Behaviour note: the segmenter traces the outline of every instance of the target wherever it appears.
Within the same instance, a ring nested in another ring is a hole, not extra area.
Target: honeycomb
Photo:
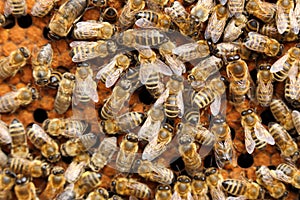
[[[51,14],[42,18],[32,17],[32,24],[27,28],[21,28],[18,24],[8,29],[0,28],[0,58],[9,56],[10,52],[22,46],[26,47],[31,51],[35,48],[50,42],[54,52],[54,58],[51,66],[55,69],[62,68],[74,73],[77,65],[71,61],[69,54],[71,48],[69,47],[70,39],[63,39],[55,41],[48,41],[44,36],[44,29],[48,24],[51,18]],[[225,169],[220,170],[224,178],[233,178],[240,179],[243,173],[248,179],[256,180],[255,171],[257,166],[265,165],[266,166],[276,166],[284,161],[281,157],[279,151],[273,146],[268,145],[267,148],[261,151],[257,150],[251,155],[247,154],[244,145],[244,131],[240,124],[241,116],[229,102],[226,108],[226,119],[234,135],[234,142],[237,152],[237,166],[226,166]],[[62,115],[57,114],[54,110],[54,101],[56,94],[56,90],[48,88],[39,88],[40,98],[34,101],[28,106],[18,109],[15,113],[5,114],[1,114],[1,119],[8,124],[15,118],[19,119],[23,123],[25,127],[33,123],[41,124],[46,118],[67,118],[72,116],[72,112],[71,107],[66,113]],[[0,82],[0,96],[1,96],[13,90],[13,86],[20,88],[25,86],[30,83],[34,85],[32,74],[31,64],[27,64],[22,70],[12,77]],[[88,114],[84,117],[98,116],[98,112],[111,93],[111,89],[107,89],[103,83],[98,82],[98,88],[99,102],[95,103],[96,110],[87,110],[86,113],[95,112],[95,115]],[[129,108],[133,111],[140,111],[147,112],[151,105],[143,104],[142,99],[147,97],[140,97],[145,94],[139,91],[132,96],[130,102]],[[103,175],[101,187],[102,186],[108,189],[112,178],[119,173],[113,168],[107,165],[101,172]],[[256,113],[261,116],[263,124],[266,125],[271,121],[275,121],[273,118],[269,108],[256,107]],[[99,8],[94,7],[85,12],[82,20],[96,20],[100,17]],[[38,178],[33,180],[39,194],[46,187],[47,179]],[[274,96],[279,97],[283,97],[284,87],[283,83],[276,83]],[[290,191],[287,199],[292,200],[299,199],[299,193],[291,188],[287,186]],[[109,1],[108,5],[114,7],[120,12],[124,1]],[[206,167],[214,165],[213,157],[210,153],[203,161]],[[252,77],[256,77],[255,70],[255,63],[251,62],[247,62]],[[70,161],[67,159],[63,159],[55,164],[66,169]],[[157,185],[152,182],[148,182],[140,177],[132,175],[150,186],[154,191]],[[179,160],[175,167],[171,167],[177,175],[181,173],[177,168],[182,168],[182,164]],[[35,0],[27,0],[27,13],[31,13],[30,12]],[[285,44],[284,54],[295,43]],[[28,142],[30,147],[35,155],[39,154],[29,141]],[[4,0],[0,1],[0,9],[3,13],[4,5]],[[165,152],[165,156],[172,156],[173,152]],[[3,147],[5,152],[9,154],[9,147]],[[185,8],[190,11],[190,5]],[[88,119],[94,121],[100,120],[99,119]],[[58,141],[61,139],[55,139],[60,143],[65,141]],[[122,140],[119,136],[118,143]],[[169,4],[173,3],[170,0]],[[222,75],[225,72],[221,71]]]

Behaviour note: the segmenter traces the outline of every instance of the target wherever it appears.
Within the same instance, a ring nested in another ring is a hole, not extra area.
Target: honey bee
[[[101,127],[104,133],[109,134],[116,134],[120,132],[126,132],[137,127],[138,126],[142,123],[145,117],[146,116],[142,113],[138,112],[128,112],[126,113],[116,117],[115,119],[110,119],[102,121],[101,122]]]
[[[117,20],[118,16],[118,12],[115,8],[111,7],[106,8],[103,12],[103,16],[102,14],[103,20],[107,21],[111,23],[115,23]]]
[[[68,183],[75,183],[80,177],[85,170],[86,164],[88,163],[82,162],[78,162],[73,160],[68,167],[65,172],[64,175],[65,178]]]
[[[290,161],[295,162],[300,158],[298,147],[296,143],[289,134],[283,127],[276,123],[272,122],[270,122],[269,125],[269,130],[274,139],[276,144],[279,148],[281,151],[281,156]]]
[[[69,0],[62,4],[52,17],[48,26],[49,30],[50,28],[48,35],[50,38],[59,39],[62,37],[66,37],[71,30],[73,26],[81,17],[85,12],[86,9],[89,4],[89,0]]]
[[[187,12],[182,4],[178,1],[174,1],[171,6],[172,7],[168,7],[164,8],[165,13],[170,16],[173,22],[179,27],[181,27],[181,26],[189,16],[188,12]]]
[[[68,185],[67,185],[63,191],[64,192],[62,192],[56,196],[55,200],[70,200],[75,199],[75,195],[76,197],[74,190],[73,191],[74,187],[74,184],[73,183]]]
[[[211,47],[209,43],[205,40],[197,40],[199,41],[185,44],[178,46],[172,51],[174,55],[177,55],[178,59],[179,59],[185,62],[200,58],[204,58],[210,55],[210,51]]]
[[[174,189],[173,187],[174,193],[172,195],[172,199],[179,199],[179,200],[183,199],[192,200],[193,198],[191,192],[192,192],[191,183],[192,182],[190,178],[188,176],[182,175],[180,176],[178,176],[177,179],[176,183],[174,185]]]
[[[275,80],[281,82],[285,80],[288,76],[291,77],[295,76],[294,72],[298,67],[299,58],[300,50],[298,47],[291,47],[286,54],[280,58],[272,65],[270,70]]]
[[[158,185],[155,193],[155,200],[167,200],[171,199],[172,195],[172,190],[170,186],[168,185]]]
[[[227,4],[229,13],[230,13],[230,16],[242,17],[241,16],[244,11],[244,8],[245,0],[228,0]]]
[[[185,165],[185,169],[189,175],[193,175],[199,172],[200,172],[202,166],[201,165],[202,163],[201,158],[197,151],[197,146],[192,136],[186,133],[183,133],[182,135],[181,133],[178,139],[179,146],[178,150],[180,154]]]
[[[131,60],[126,54],[120,53],[121,54],[117,54],[108,64],[103,65],[96,75],[96,79],[100,79],[101,81],[105,83],[106,87],[109,88],[115,84],[116,82],[120,77],[123,71],[124,71],[129,68],[131,61]]]
[[[294,126],[292,116],[292,112],[284,102],[280,99],[272,99],[271,103],[270,104],[270,109],[275,119],[282,125],[284,129],[288,130],[288,131],[294,128]]]
[[[209,197],[207,196],[208,190],[208,185],[206,183],[206,178],[204,174],[202,173],[198,173],[194,175],[191,184],[191,190],[193,197],[193,199],[204,200],[209,200]]]
[[[94,189],[98,187],[101,184],[102,180],[101,182],[102,175],[99,173],[89,171],[85,171],[75,183],[74,186],[74,191],[76,195],[76,198],[81,198],[86,194],[90,192]]]
[[[276,23],[274,22],[271,23],[263,24],[260,30],[258,31],[263,35],[265,35],[271,38],[273,38],[277,40],[277,41],[281,41],[284,40],[284,36],[278,32],[278,30],[276,26]]]
[[[49,200],[54,198],[55,196],[63,191],[66,180],[64,176],[64,170],[62,167],[56,166],[52,169],[51,173],[48,178],[48,182],[46,187],[43,191],[40,196],[40,199]]]
[[[27,7],[26,0],[7,0],[6,2],[5,0],[4,11],[4,15],[7,17],[11,14],[17,17],[25,16],[27,11]]]
[[[253,51],[266,54],[268,56],[272,57],[280,55],[282,52],[282,50],[283,46],[276,40],[260,34],[256,32],[249,32],[248,35],[249,39],[245,42],[244,43],[247,48]]]
[[[292,32],[296,34],[300,33],[299,32],[299,26],[297,22],[296,16],[294,12],[294,1],[288,0],[278,0],[276,4],[276,14],[275,18],[277,27],[279,33],[282,34],[285,32]]]
[[[205,31],[204,36],[206,40],[211,39],[213,43],[217,43],[221,37],[222,34],[224,30],[226,23],[227,20],[229,16],[228,10],[223,6],[220,4],[218,5],[216,5],[213,9],[211,17],[209,19],[208,24]]]
[[[299,135],[300,133],[300,112],[296,110],[293,110],[292,113],[292,117],[293,123]]]
[[[0,174],[0,199],[3,200],[12,199],[11,196],[11,190],[15,183],[16,175],[16,174],[11,171],[10,170],[6,168]]]
[[[266,23],[267,23],[273,20],[275,16],[276,9],[276,5],[275,4],[259,0],[249,0],[245,8],[248,13],[256,17],[262,21]]]
[[[34,78],[36,84],[40,86],[44,86],[48,84],[49,83],[52,72],[51,65],[53,57],[53,50],[50,43],[49,45],[49,43],[45,45],[41,47],[41,48],[37,53],[37,55],[33,56],[32,59],[33,78]]]
[[[5,167],[8,161],[8,156],[3,152],[1,148],[0,149],[0,158],[1,160],[0,167],[3,167],[1,168]]]
[[[270,195],[272,197],[276,199],[282,198],[284,199],[287,197],[288,193],[288,192],[284,184],[281,182],[272,177],[271,171],[265,166],[260,166],[256,171],[256,179],[257,183],[266,188]]]
[[[270,106],[271,100],[272,102],[273,92],[273,86],[272,82],[273,80],[273,76],[271,72],[270,71],[271,66],[268,64],[263,64],[259,66],[259,70],[257,74],[257,80],[256,97],[258,101],[261,106],[266,107]]]
[[[5,79],[12,76],[15,76],[18,71],[23,67],[27,64],[26,63],[30,56],[30,51],[25,47],[21,47],[16,50],[11,52],[9,56],[4,58],[0,59],[0,79],[4,80]],[[10,1],[5,1],[8,2]]]
[[[152,163],[151,161],[145,160],[141,160],[139,159],[135,161],[134,167],[139,175],[147,180],[154,181],[152,182],[157,182],[163,184],[170,184],[172,183],[174,179],[174,175],[172,170],[169,169],[164,166],[157,163]]]
[[[94,103],[99,101],[97,90],[97,84],[93,79],[93,72],[91,68],[88,63],[82,63],[77,66],[77,67],[75,75],[75,85],[73,95],[74,104],[76,105],[80,102],[82,103],[86,103],[90,101],[91,99]]]
[[[242,117],[241,122],[242,125],[244,129],[245,135],[245,146],[248,153],[251,154],[254,150],[255,146],[259,149],[261,149],[266,146],[266,143],[273,145],[275,144],[275,141],[271,134],[268,131],[261,123],[261,119],[259,117],[252,109],[248,109],[241,112]]]
[[[118,177],[120,178],[115,178],[111,183],[112,191],[114,191],[118,194],[124,196],[133,196],[139,198],[150,198],[152,194],[151,189],[145,184],[139,182],[134,179],[130,178],[126,178]]]
[[[107,22],[99,22],[95,20],[90,20],[86,21],[76,22],[73,32],[73,37],[74,39],[83,40],[92,39],[97,40],[101,39],[105,40],[106,39],[110,39],[113,35],[115,31],[114,25],[111,24]]]
[[[134,24],[134,22],[135,14],[139,11],[144,9],[146,4],[144,0],[129,0],[123,8],[119,17],[118,22],[119,27],[123,30],[123,29],[127,29]]]
[[[46,134],[44,130],[38,125],[37,124],[33,124],[32,127],[29,128],[27,132],[27,135],[31,142],[36,148],[40,150],[42,155],[50,162],[53,163],[58,161],[61,157],[60,153],[59,152],[59,147],[57,143],[50,137]]]
[[[300,98],[299,87],[300,77],[299,68],[299,64],[297,61],[296,64],[293,65],[289,71],[289,74],[287,79],[286,79],[284,95],[286,100],[294,107],[297,108],[299,108]]]
[[[155,99],[159,98],[159,97],[165,90],[165,86],[162,80],[161,73],[157,72],[154,72],[150,74],[146,82],[145,81],[145,86],[147,90]]]
[[[12,138],[9,132],[8,126],[4,121],[0,120],[0,143],[3,144],[10,144],[12,142]]]
[[[60,0],[39,0],[37,1],[36,1],[31,10],[31,15],[37,17],[41,17],[41,18],[47,15]]]
[[[120,149],[117,155],[116,162],[116,167],[118,171],[123,172],[130,172],[131,166],[132,166],[138,150],[138,139],[136,135],[132,133],[127,133],[129,134],[125,135],[120,145]]]
[[[300,172],[298,168],[292,164],[288,163],[282,163],[278,165],[274,171],[272,169],[271,173],[275,174],[275,178],[286,183],[288,183],[295,187],[295,188],[299,189],[300,187],[300,183],[299,179],[300,175]]]
[[[224,28],[224,32],[223,41],[226,42],[232,42],[239,38],[239,37],[243,32],[243,30],[246,26],[246,24],[248,20],[245,15],[241,15],[237,17],[233,17],[228,23],[225,29]]]
[[[61,144],[60,148],[62,156],[68,156],[73,157],[79,155],[80,153],[88,151],[91,147],[95,145],[97,137],[94,133],[89,133],[79,136],[78,138],[74,138],[69,140],[65,143]]]
[[[184,88],[184,81],[182,76],[172,75],[167,83],[166,88],[166,89],[162,95],[157,99],[154,105],[154,106],[159,107],[163,104],[165,115],[170,118],[182,117],[184,113],[184,105],[182,93]]]
[[[55,111],[59,114],[61,114],[65,113],[68,109],[71,103],[73,91],[73,89],[75,86],[75,76],[72,74],[68,72],[64,73],[59,85],[57,94],[55,99],[54,106]]]
[[[212,167],[205,170],[206,181],[207,186],[208,185],[210,192],[211,195],[214,200],[226,200],[224,192],[222,190],[222,186],[223,178],[221,174],[216,168]]]
[[[240,41],[235,41],[237,42],[225,42],[216,44],[212,51],[213,55],[214,55],[219,58],[223,59],[223,61],[227,64],[229,58],[234,57],[238,54],[240,58],[244,60],[250,60],[254,57],[253,56],[250,50],[246,48],[245,44]]]
[[[93,200],[97,199],[100,200],[104,200],[108,199],[109,195],[108,191],[104,188],[101,187],[94,190],[95,191],[90,192],[86,199],[87,200]]]
[[[141,28],[146,28],[150,26],[152,27],[156,27],[165,30],[169,30],[169,29],[171,25],[171,17],[168,15],[160,13],[150,10],[146,10],[135,13],[135,17],[136,18],[135,25],[136,25]]]
[[[105,40],[99,40],[94,42],[90,41],[74,41],[69,44],[72,49],[70,53],[73,62],[81,62],[92,59],[98,57],[104,58],[105,57],[112,53],[115,53],[117,48],[115,43],[111,40],[103,41]]]
[[[9,131],[11,138],[11,151],[12,157],[18,157],[23,158],[30,157],[28,144],[27,143],[27,139],[25,129],[22,123],[17,119],[13,119],[9,126]]]
[[[62,74],[58,71],[53,70],[51,73],[49,80],[49,82],[47,86],[49,88],[57,90],[62,79]]]
[[[200,22],[206,22],[208,20],[209,14],[210,14],[212,10],[215,5],[215,2],[211,0],[207,1],[202,0],[198,0],[194,7],[192,7],[190,14],[197,17],[198,18]]]
[[[107,138],[104,138],[99,146],[95,152],[93,153],[89,163],[88,164],[92,171],[98,171],[102,169],[108,162],[110,162],[113,155],[117,149],[117,141],[116,137],[111,137]]]
[[[223,81],[219,78],[215,78],[210,81],[208,85],[201,88],[198,92],[194,92],[192,95],[192,102],[197,105],[201,110],[210,104],[210,108],[212,113],[214,116],[216,115],[222,110],[221,105],[222,104],[221,100],[224,93],[226,89],[226,87]]]
[[[151,139],[144,149],[142,156],[142,159],[145,159],[151,161],[153,160],[166,151],[169,144],[172,140],[173,132],[173,127],[169,124],[166,123],[162,125],[157,135]]]
[[[223,190],[227,192],[227,193],[235,196],[242,197],[245,199],[264,199],[265,191],[260,186],[260,185],[252,181],[248,180],[247,180],[227,179],[222,182],[222,186]]]
[[[247,34],[250,32],[259,32],[259,30],[261,34],[266,35],[277,40],[277,39],[268,35],[263,33],[263,31],[260,31],[260,22],[259,24],[258,20],[254,19],[249,19],[246,23],[245,30]]]
[[[225,165],[229,164],[236,165],[236,153],[234,149],[233,142],[231,138],[231,131],[229,127],[224,118],[218,117],[214,119],[210,129],[211,131],[214,135],[216,139],[216,141],[214,144],[214,153],[216,161],[217,164],[219,168],[223,168]]]
[[[21,174],[19,174],[16,179],[14,188],[15,194],[18,200],[37,200],[39,199],[36,193],[36,189],[34,183],[29,180],[30,179],[26,177]]]
[[[43,162],[39,160],[35,159],[36,160],[31,161],[27,159],[23,158],[19,157],[21,158],[11,158],[9,161],[10,169],[17,174],[22,174],[26,176],[30,176],[36,178],[41,177],[45,177],[49,175],[50,173],[50,167],[48,163],[47,162]]]

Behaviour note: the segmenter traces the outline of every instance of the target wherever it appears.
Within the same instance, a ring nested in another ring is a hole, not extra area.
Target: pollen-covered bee
[[[261,106],[266,107],[270,106],[271,100],[272,102],[273,92],[273,85],[272,83],[273,79],[273,75],[270,71],[271,66],[268,64],[263,64],[259,66],[259,69],[257,75],[257,82],[256,93],[256,97],[258,101]]]
[[[285,80],[288,76],[291,77],[296,75],[294,70],[298,70],[299,61],[300,49],[297,47],[293,47],[289,49],[285,55],[280,58],[272,65],[270,70],[275,80],[281,82]]]
[[[53,56],[53,50],[50,43],[48,43],[40,48],[38,52],[32,57],[32,61],[33,77],[34,79],[36,84],[40,86],[44,86],[48,84],[50,82],[50,78],[52,73],[52,69],[51,67]]]
[[[276,14],[275,18],[277,27],[279,33],[282,34],[285,32],[292,32],[296,34],[300,33],[299,32],[299,27],[294,10],[294,1],[290,0],[278,0],[276,4]]]
[[[17,17],[25,16],[27,11],[27,7],[26,0],[8,0],[5,2],[4,9],[4,14],[6,17],[10,15],[11,14]]]
[[[123,172],[130,172],[130,170],[132,166],[138,150],[138,139],[136,135],[132,133],[127,133],[129,134],[125,135],[120,145],[120,149],[117,155],[116,162],[116,167],[118,171]]]
[[[182,175],[180,176],[178,176],[177,179],[176,183],[175,183],[173,188],[174,192],[172,195],[172,199],[177,199],[182,200],[184,199],[191,200],[193,199],[192,195],[191,180],[188,176]]]
[[[222,175],[216,168],[212,167],[205,170],[206,182],[209,188],[210,192],[211,195],[213,199],[219,200],[223,200],[227,199],[225,197],[224,191],[223,193],[222,188],[223,177]]]
[[[11,158],[9,161],[9,165],[11,170],[17,174],[22,174],[26,176],[30,176],[35,178],[42,177],[47,177],[50,173],[50,166],[47,162],[43,162],[39,160],[36,159],[32,161],[24,158],[19,157],[21,158]]]
[[[88,165],[93,171],[98,171],[102,169],[111,159],[114,153],[116,152],[117,148],[117,141],[116,137],[110,137],[108,138],[104,138],[99,146],[92,155],[92,156]]]
[[[293,110],[292,113],[292,119],[294,126],[296,129],[299,135],[300,133],[300,112],[296,110]]]
[[[206,40],[211,39],[213,43],[217,43],[221,37],[222,34],[226,25],[226,22],[229,16],[229,12],[228,12],[227,8],[220,4],[217,4],[213,9],[213,11],[211,16],[209,19],[208,24],[205,31],[204,36]]]
[[[156,182],[163,184],[170,184],[173,182],[174,178],[174,176],[173,171],[158,163],[152,163],[151,161],[145,160],[141,160],[139,159],[135,161],[134,167],[139,175],[146,179],[151,181]]]
[[[66,181],[64,175],[64,170],[62,167],[56,166],[52,169],[51,173],[48,178],[48,182],[46,187],[43,191],[39,197],[40,199],[49,200],[53,199],[55,196],[63,191],[64,187]]]
[[[276,5],[275,4],[259,0],[251,0],[249,1],[248,1],[246,6],[245,8],[248,13],[256,17],[262,21],[266,23],[267,23],[273,20],[275,16],[276,9]]]
[[[237,17],[233,17],[228,23],[224,31],[223,41],[226,42],[232,42],[239,38],[239,37],[243,32],[243,30],[246,26],[246,24],[248,20],[246,16],[245,15],[241,15]]]
[[[208,192],[208,185],[206,183],[206,178],[204,174],[202,173],[198,173],[194,175],[191,184],[191,191],[193,198],[193,199],[204,200],[209,200],[209,198],[207,194]]]
[[[288,131],[294,128],[293,120],[292,116],[292,112],[284,102],[283,100],[279,99],[272,99],[271,103],[270,104],[270,109],[275,119],[282,125],[284,129],[288,130]]]
[[[83,196],[99,186],[101,184],[102,180],[102,175],[99,173],[88,171],[86,171],[81,175],[79,179],[75,182],[73,191],[75,192],[76,196],[76,198],[82,198]]]
[[[267,143],[271,145],[275,145],[275,141],[274,139],[267,129],[261,124],[261,120],[257,114],[251,109],[249,109],[241,112],[242,117],[241,122],[242,125],[244,129],[245,135],[245,145],[246,149],[249,154],[253,153],[253,152],[256,146],[259,150],[265,147]]]
[[[87,134],[81,135],[80,137],[71,139],[64,143],[60,145],[61,154],[64,156],[68,156],[73,157],[79,155],[80,153],[88,151],[91,147],[95,145],[97,137],[94,133],[89,133]]]
[[[150,10],[146,10],[138,12],[135,15],[136,20],[135,23],[138,27],[143,28],[156,27],[165,30],[169,30],[169,29],[171,25],[171,17],[168,15],[160,13]]]
[[[4,121],[0,120],[0,143],[3,144],[10,144],[12,142],[12,138],[9,132],[8,126]]]
[[[283,198],[283,200],[286,196],[287,198],[288,192],[284,184],[280,181],[272,177],[271,170],[265,166],[261,166],[257,168],[256,173],[256,179],[257,183],[266,188],[270,195],[272,197],[276,199]]]
[[[144,149],[142,156],[142,159],[145,159],[151,161],[153,160],[166,151],[168,146],[172,140],[173,134],[173,127],[169,124],[166,123],[162,125],[157,135],[152,135],[152,138],[149,142]]]
[[[210,108],[212,113],[214,116],[218,114],[222,109],[221,107],[221,103],[222,97],[226,89],[226,87],[224,83],[221,78],[213,78],[209,83],[209,84],[201,88],[197,92],[193,92],[192,96],[192,100],[193,104],[196,104],[201,110],[210,104]]]
[[[18,119],[13,119],[9,126],[9,131],[11,138],[11,153],[12,157],[26,158],[30,157],[28,144],[27,143],[27,138],[24,126],[23,125]]]
[[[281,152],[281,156],[287,160],[290,161],[295,162],[299,159],[300,155],[298,147],[296,143],[289,134],[283,127],[276,123],[272,122],[270,122],[269,125],[269,130],[274,139],[276,144],[279,148]]]
[[[272,57],[280,55],[282,52],[282,50],[283,46],[276,40],[260,34],[256,32],[249,32],[248,35],[248,39],[244,43],[247,48],[253,51],[266,54],[268,56]]]
[[[85,168],[87,164],[86,162],[78,162],[73,159],[73,160],[69,165],[65,172],[64,171],[64,176],[67,182],[73,184],[71,183],[75,183],[80,177],[85,170]]]
[[[11,190],[15,183],[16,175],[16,174],[9,169],[5,168],[7,169],[3,169],[0,174],[0,199],[3,200],[12,199],[11,192]]]
[[[100,79],[103,83],[104,82],[107,88],[113,86],[120,77],[123,71],[127,70],[129,68],[131,61],[131,60],[126,54],[120,53],[121,54],[117,54],[108,64],[103,65],[96,75],[96,79]]]
[[[193,6],[190,13],[192,16],[196,16],[199,20],[200,22],[204,22],[208,20],[209,14],[210,14],[212,10],[215,5],[215,1],[211,0],[206,1],[204,0],[198,0],[194,7]]]
[[[0,79],[3,80],[9,77],[13,76],[17,75],[16,74],[20,69],[26,65],[26,63],[30,56],[30,51],[25,47],[21,47],[16,50],[12,51],[8,57],[3,57],[5,58],[0,59]]]
[[[31,10],[31,15],[37,17],[43,17],[47,15],[60,0],[40,0],[36,1]]]
[[[155,193],[155,200],[168,200],[172,198],[172,188],[168,185],[158,185]]]
[[[286,183],[288,183],[298,189],[300,188],[300,172],[298,168],[294,165],[289,163],[280,163],[276,168],[276,170],[272,170],[271,173],[272,173],[276,176],[272,176],[275,178]]]
[[[86,199],[87,200],[97,200],[95,199],[102,200],[107,200],[109,196],[109,194],[107,190],[104,188],[100,187],[96,189],[89,193],[89,194]]]
[[[62,37],[66,37],[71,30],[73,26],[81,17],[85,12],[86,9],[89,4],[90,0],[68,0],[60,6],[58,10],[52,17],[48,26],[49,30],[49,32],[48,36],[51,38],[58,39]]]
[[[18,200],[37,200],[39,199],[36,193],[36,188],[33,182],[30,181],[28,177],[21,175],[23,174],[19,174],[16,179],[14,188],[15,194]]]
[[[233,142],[231,136],[231,132],[230,128],[226,122],[224,118],[218,117],[214,119],[212,124],[210,128],[211,132],[215,135],[216,141],[214,144],[214,153],[216,161],[217,164],[219,168],[223,168],[225,165],[229,164],[236,165],[236,153],[234,149]]]
[[[109,134],[116,134],[122,132],[127,132],[139,126],[143,121],[145,117],[145,116],[143,113],[139,112],[128,112],[126,113],[116,117],[115,119],[110,119],[102,121],[101,122],[101,127],[104,133]]]
[[[87,103],[91,100],[94,102],[98,102],[99,98],[98,97],[97,88],[97,84],[93,79],[93,72],[91,68],[88,63],[82,63],[77,66],[77,67],[75,75],[75,85],[73,95],[73,100],[75,105],[79,104],[79,102],[83,103]]]
[[[134,179],[130,178],[123,178],[119,177],[121,178],[116,178],[112,180],[111,185],[112,191],[114,191],[118,194],[124,196],[133,196],[137,198],[150,198],[152,194],[151,189],[145,184],[139,182]]]
[[[113,36],[113,35],[115,31],[114,25],[111,24],[107,22],[100,22],[93,20],[87,20],[89,21],[85,21],[77,22],[74,27],[73,34],[73,38],[76,39],[81,40],[85,40],[92,39],[97,40],[104,39],[102,40],[109,39]]]
[[[35,88],[32,87],[28,85],[29,86],[25,87],[18,89],[19,90],[9,92],[4,95],[0,97],[0,113],[12,113],[16,111],[20,106],[26,106],[32,102],[33,100],[38,98],[38,93]]]
[[[73,91],[73,89],[75,86],[75,75],[72,74],[68,72],[66,72],[67,73],[64,73],[61,82],[60,80],[58,91],[55,99],[54,106],[55,111],[59,114],[61,114],[65,113],[68,109],[71,103]]]
[[[261,186],[255,182],[248,180],[247,180],[227,179],[222,182],[222,187],[225,192],[232,195],[242,198],[251,200],[260,199],[264,199],[265,192]]]
[[[49,162],[53,163],[58,161],[61,157],[58,144],[52,138],[46,134],[44,130],[38,125],[37,124],[33,124],[27,131],[27,135],[29,139],[34,146],[41,151],[41,153]]]
[[[193,175],[201,171],[202,165],[201,167],[202,163],[201,158],[197,151],[197,146],[192,136],[186,133],[182,133],[181,135],[180,133],[178,140],[179,146],[178,150],[180,154],[185,165],[185,169],[189,175]]]

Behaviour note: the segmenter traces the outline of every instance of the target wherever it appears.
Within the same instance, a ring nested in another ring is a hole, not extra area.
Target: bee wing
[[[244,43],[247,48],[251,50],[260,52],[264,52],[265,48],[267,43],[268,37],[265,36],[255,32],[250,32],[248,33],[249,39],[250,40],[248,40]],[[259,45],[253,45],[254,41],[259,41]]]
[[[98,97],[97,89],[97,85],[95,81],[93,80],[92,75],[93,74],[89,74],[87,78],[84,80],[79,77],[76,77],[75,91],[78,91],[73,94],[76,94],[78,92],[80,93],[87,94],[94,102],[98,102],[99,98]]]
[[[299,25],[297,21],[297,19],[295,13],[293,9],[291,9],[289,14],[291,29],[294,34],[298,34],[299,32]]]
[[[271,73],[275,73],[279,71],[283,70],[283,66],[286,61],[288,57],[288,54],[285,55],[277,60],[271,67],[270,71]]]
[[[161,73],[167,76],[171,76],[173,73],[169,66],[165,64],[165,63],[158,59],[156,59],[153,64],[155,66],[152,66],[155,70],[156,71]]]
[[[254,126],[254,132],[255,134],[258,139],[266,142],[271,145],[274,145],[275,144],[275,140],[274,139],[267,129],[259,122],[256,122]]]
[[[284,13],[284,8],[280,5],[277,6],[276,17],[276,22],[277,28],[279,33],[282,34],[286,31],[288,27],[288,22],[287,24],[288,20],[286,18],[285,11]]]
[[[247,197],[243,196],[234,197],[230,196],[225,199],[227,200],[247,200]]]
[[[227,0],[219,0],[222,6],[223,5],[224,6],[227,2]]]
[[[194,200],[193,196],[192,196],[191,192],[188,192],[187,200]]]
[[[150,75],[154,72],[154,67],[156,67],[150,64],[144,64],[140,66],[139,75],[139,79],[143,85],[144,84],[147,82],[147,81]]]
[[[169,95],[169,89],[167,88],[160,96],[156,101],[153,106],[158,107],[162,105],[163,105],[163,104],[167,99]]]
[[[300,119],[300,112],[296,110],[293,110],[292,113],[292,119],[294,123],[294,124],[298,124],[299,122],[296,120]],[[298,134],[300,134],[300,129],[296,127],[298,127],[299,126],[295,126],[296,130],[297,130]]]
[[[152,22],[144,18],[139,18],[141,19],[136,20],[135,25],[141,28],[149,28],[147,29],[151,28],[155,28],[155,23]]]
[[[297,62],[293,62],[293,63],[290,69],[289,68],[288,77],[291,79],[289,80],[296,81],[296,77],[298,73],[298,65],[296,65],[300,63],[296,61]]]
[[[218,188],[214,187],[210,187],[210,193],[212,197],[212,199],[217,200],[224,200],[226,199],[225,195],[222,191],[221,188],[217,187]]]
[[[31,128],[29,129],[32,129],[35,133],[35,137],[39,139],[36,140],[40,140],[40,139],[48,143],[52,143],[52,140],[40,126],[36,124],[33,124]]]
[[[162,121],[155,121],[150,117],[152,116],[148,116],[145,122],[141,128],[140,129],[138,133],[138,137],[144,139],[148,141],[150,141],[154,138],[158,136],[157,135],[160,129]]]
[[[240,8],[244,8],[245,0],[229,0],[228,4],[228,8],[231,14],[231,16],[235,15],[237,16],[242,13],[239,12]]]
[[[221,36],[225,27],[226,23],[227,17],[225,17],[219,20],[217,18],[217,14],[218,13],[214,12],[209,20],[207,27],[205,31],[205,39],[209,39],[211,38],[213,43],[217,43]]]
[[[178,93],[177,96],[177,102],[179,110],[179,114],[178,117],[181,118],[183,117],[184,113],[184,103],[182,91]]]
[[[252,154],[255,148],[255,144],[256,146],[255,142],[252,137],[250,129],[246,127],[244,130],[245,134],[245,145],[246,149],[249,154]]]
[[[107,88],[109,88],[114,85],[119,78],[122,72],[123,72],[123,68],[119,68],[117,69],[112,73],[107,76],[105,84]]]
[[[12,12],[12,8],[11,10],[12,6],[11,8],[9,1],[5,1],[4,8],[4,14],[6,17],[10,15]]]
[[[97,36],[98,30],[102,28],[103,26],[103,24],[98,22],[94,20],[90,20],[88,21],[84,21],[78,22],[76,23],[74,28],[74,32],[80,32],[84,35],[82,36]]]
[[[104,138],[99,146],[97,150],[97,152],[99,152],[106,157],[108,161],[110,160],[113,155],[116,150],[117,152],[117,141],[116,137],[111,137],[107,138]]]
[[[77,180],[78,180],[81,175],[84,171],[84,169],[86,165],[86,163],[84,162],[77,162],[73,161],[73,163],[72,161],[66,170],[64,174],[65,179],[66,177],[67,182],[72,183],[73,183]]]
[[[171,200],[182,200],[178,192],[176,190],[172,195]]]
[[[213,115],[214,116],[218,115],[219,111],[220,113],[221,107],[221,96],[217,95],[215,95],[215,98],[213,102],[212,103],[211,102],[210,109]]]
[[[198,48],[198,44],[196,42],[192,42],[192,43],[183,44],[183,45],[177,47],[172,50],[172,53],[178,56],[179,57],[183,57],[183,55],[189,53],[187,52],[191,52],[196,51],[194,50]],[[188,60],[182,60],[185,61],[190,61]]]
[[[274,178],[287,183],[291,183],[292,182],[292,178],[288,176],[283,172],[280,170],[272,170],[271,173]]]
[[[174,73],[175,74],[180,76],[181,75],[186,72],[186,68],[183,62],[182,62],[178,59],[173,57],[170,55],[166,55],[164,56],[167,62],[170,66],[171,69]]]
[[[11,136],[8,129],[7,124],[1,120],[0,121],[0,142],[6,144],[10,144],[12,140]]]
[[[300,16],[299,18],[300,14],[300,1],[296,1],[295,10],[294,8],[294,13],[296,20],[297,25],[299,28],[300,24]]]
[[[116,63],[116,55],[109,63],[104,65],[99,68],[101,68],[97,73],[95,78],[97,79],[101,79],[102,74],[106,73],[106,72],[110,71],[115,67]]]

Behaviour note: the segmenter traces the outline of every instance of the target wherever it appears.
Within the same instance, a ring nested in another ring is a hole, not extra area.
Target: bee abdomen
[[[233,195],[236,195],[237,196],[245,193],[246,191],[246,187],[241,181],[237,180],[226,180],[222,182],[222,187],[223,185],[224,190]]]
[[[212,90],[208,88],[205,88],[201,90],[197,93],[192,96],[194,96],[193,100],[196,105],[201,109],[205,107],[211,103],[213,102],[214,98],[214,94]]]
[[[165,113],[167,117],[171,118],[175,118],[177,117],[179,112],[179,108],[177,104],[177,95],[171,94],[170,94],[166,101],[164,105],[165,109]]]

